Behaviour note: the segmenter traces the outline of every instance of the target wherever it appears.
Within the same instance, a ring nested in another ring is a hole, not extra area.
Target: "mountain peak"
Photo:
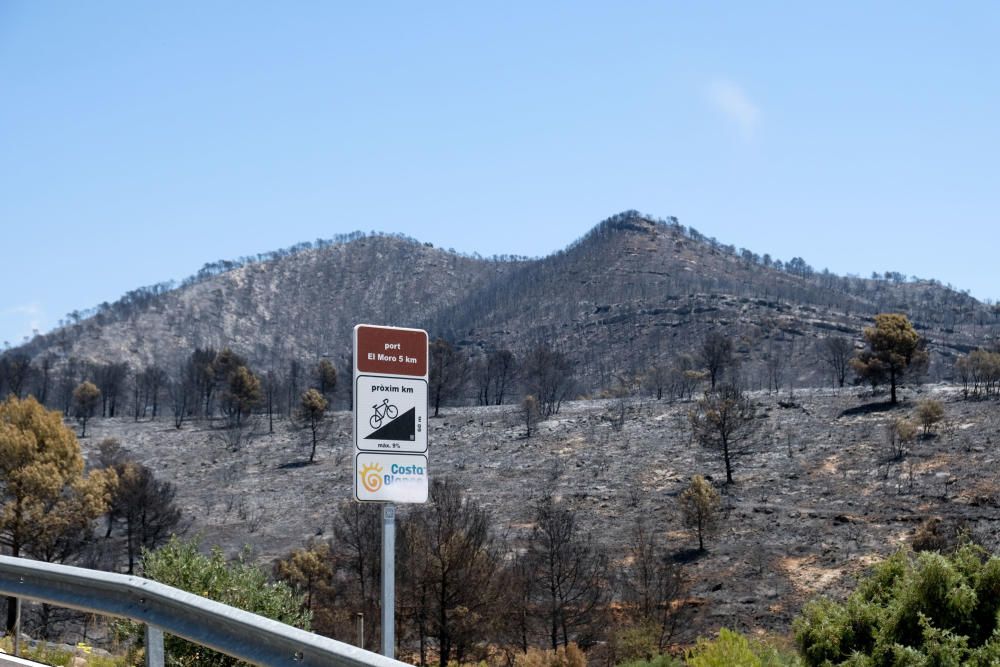
[[[659,224],[668,224],[672,221],[676,222],[676,218],[671,218],[667,221],[659,221],[650,216],[642,214],[635,210],[627,210],[609,217],[597,225],[593,231],[612,232],[635,232],[648,233],[654,231]]]

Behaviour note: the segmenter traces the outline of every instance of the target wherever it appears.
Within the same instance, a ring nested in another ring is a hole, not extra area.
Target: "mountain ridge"
[[[908,282],[896,273],[877,280],[815,272],[801,257],[785,263],[719,243],[671,218],[663,221],[628,210],[604,220],[564,249],[537,259],[466,256],[398,235],[344,234],[339,242],[316,242],[237,261],[212,263],[176,288],[136,290],[86,318],[80,318],[9,352],[36,360],[48,356],[60,362],[74,357],[101,363],[125,361],[133,366],[177,366],[195,347],[234,348],[259,368],[285,367],[292,359],[311,360],[328,357],[348,366],[351,327],[359,322],[419,327],[451,340],[475,357],[496,349],[524,350],[542,341],[566,351],[579,369],[584,392],[606,388],[613,377],[636,373],[668,356],[693,349],[709,330],[723,326],[735,340],[747,373],[759,373],[764,347],[788,354],[792,366],[800,364],[794,381],[817,385],[823,375],[804,361],[805,348],[832,333],[857,335],[875,312],[905,311],[928,338],[934,360],[932,377],[942,377],[956,354],[997,339],[1000,310],[932,281]]]

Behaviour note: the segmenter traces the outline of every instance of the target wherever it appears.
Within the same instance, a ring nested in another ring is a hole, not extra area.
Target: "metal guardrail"
[[[49,667],[40,663],[39,663],[24,659],[4,653],[0,653],[0,667]]]
[[[164,632],[258,665],[300,667],[306,666],[343,667],[404,667],[405,663],[337,641],[323,637],[143,578],[4,556],[0,556],[0,595],[13,596],[104,615],[130,619],[147,625],[147,641],[153,644],[147,655],[147,664],[155,664],[156,640],[159,635],[160,656],[158,665],[162,665],[162,636]]]

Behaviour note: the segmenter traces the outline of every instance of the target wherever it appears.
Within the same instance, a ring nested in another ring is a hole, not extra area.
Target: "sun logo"
[[[381,464],[375,463],[370,464],[365,464],[362,468],[360,474],[362,484],[367,491],[371,493],[377,492],[382,487],[382,478],[381,474],[383,470]]]

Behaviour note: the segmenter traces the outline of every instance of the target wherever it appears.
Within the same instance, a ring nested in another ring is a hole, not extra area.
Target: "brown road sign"
[[[355,330],[355,352],[356,368],[358,372],[426,378],[428,371],[428,334],[422,330],[366,325],[356,325]]]
[[[427,431],[428,335],[422,330],[357,324],[354,330],[354,430],[355,452],[354,488],[356,500],[364,502],[405,503],[422,503],[427,501],[429,483],[427,460]]]

